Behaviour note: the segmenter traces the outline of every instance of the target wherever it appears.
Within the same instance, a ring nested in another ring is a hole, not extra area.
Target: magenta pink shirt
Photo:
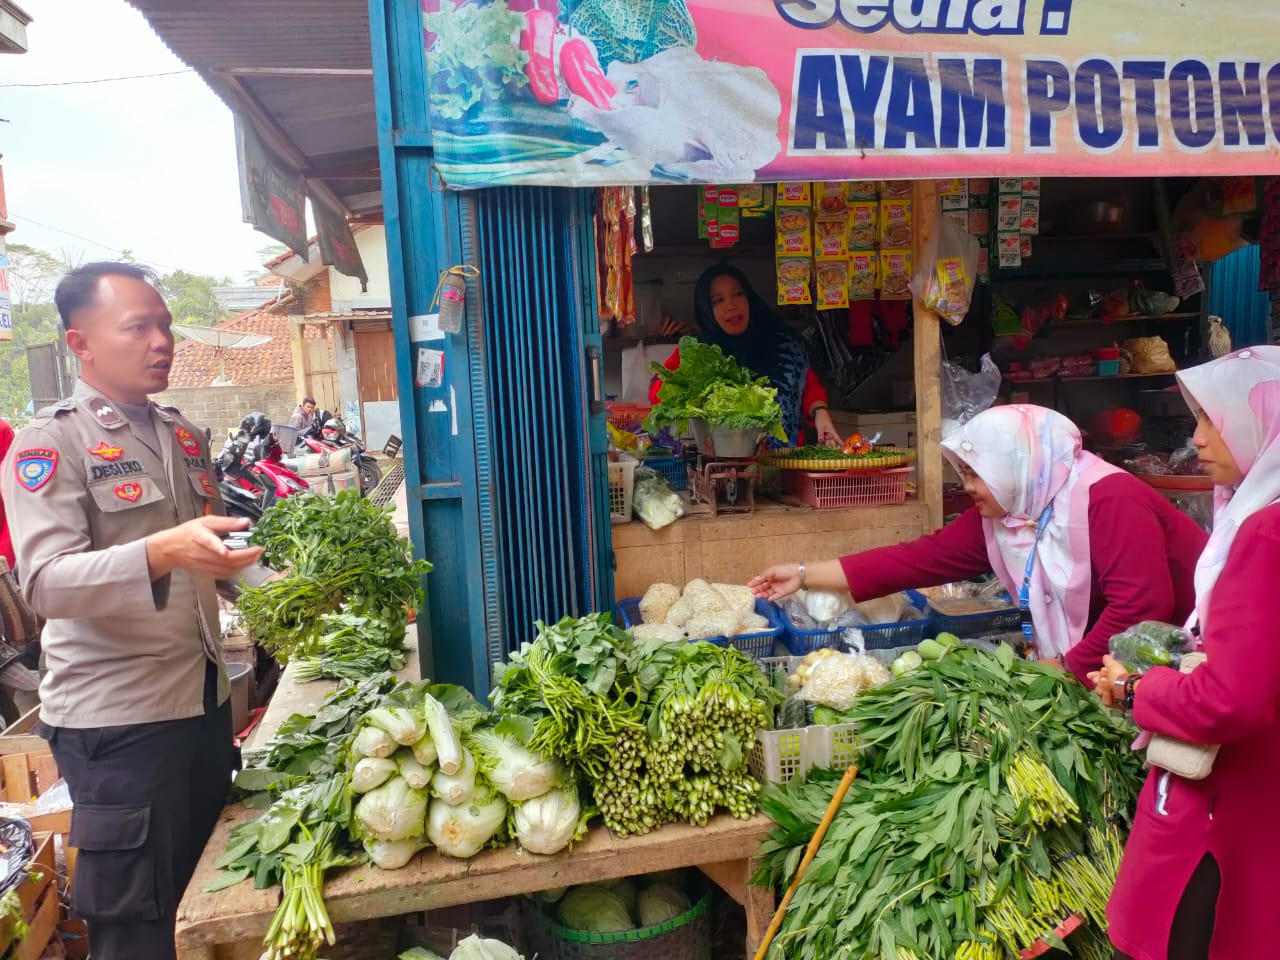
[[[1135,720],[1145,730],[1162,733],[1187,741],[1222,745],[1209,777],[1195,782],[1170,776],[1164,815],[1156,810],[1156,782],[1161,772],[1153,770],[1138,801],[1134,824],[1108,911],[1113,943],[1137,960],[1165,960],[1171,923],[1180,897],[1196,865],[1207,852],[1217,859],[1222,879],[1210,956],[1214,960],[1239,960],[1280,954],[1280,884],[1276,872],[1280,857],[1280,830],[1275,821],[1274,799],[1280,794],[1280,577],[1280,504],[1254,513],[1240,528],[1209,600],[1202,643],[1208,662],[1186,676],[1165,668],[1151,670],[1135,688]]]
[[[1194,607],[1194,565],[1208,538],[1205,532],[1147,484],[1128,474],[1117,474],[1098,481],[1090,490],[1089,512],[1091,565],[1090,614],[1085,636],[1065,655],[1068,669],[1084,683],[1088,672],[1099,669],[1111,637],[1139,621],[1154,620],[1182,624]],[[933,586],[991,573],[981,515],[973,507],[939,532],[912,541],[840,558],[853,597],[866,600],[911,588]]]

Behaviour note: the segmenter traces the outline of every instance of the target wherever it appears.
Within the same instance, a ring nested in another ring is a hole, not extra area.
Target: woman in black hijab
[[[839,445],[843,442],[831,419],[826,393],[811,368],[802,342],[752,288],[741,270],[725,262],[705,270],[697,282],[694,294],[695,317],[699,340],[719,346],[740,364],[759,376],[767,377],[777,392],[777,400],[782,410],[784,430],[794,445],[803,445],[802,426],[807,422],[815,426],[820,443]],[[677,369],[681,361],[678,348],[664,364],[669,369]],[[650,403],[656,405],[660,382],[655,378],[650,387]]]

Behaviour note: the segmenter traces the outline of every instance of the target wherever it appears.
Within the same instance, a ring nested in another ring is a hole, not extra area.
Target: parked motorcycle
[[[382,473],[376,458],[369,454],[363,442],[357,437],[349,433],[343,420],[324,410],[317,414],[312,429],[299,436],[296,452],[300,455],[328,453],[346,447],[352,449],[352,461],[358,472],[361,496],[369,496],[381,481]]]
[[[241,435],[235,434],[228,437],[219,455],[214,461],[214,470],[219,489],[229,515],[246,518],[255,523],[261,518],[264,511],[276,499],[263,478],[251,472],[245,464],[245,449],[248,441]]]
[[[309,491],[309,485],[305,479],[284,465],[282,448],[273,432],[271,420],[259,411],[248,414],[241,422],[239,434],[245,438],[244,463],[249,471],[262,477],[278,499]]]

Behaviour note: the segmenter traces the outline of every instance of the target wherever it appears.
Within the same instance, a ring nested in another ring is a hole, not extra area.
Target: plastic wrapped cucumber
[[[1165,666],[1177,669],[1183,653],[1192,647],[1191,636],[1182,628],[1156,621],[1144,621],[1113,637],[1110,642],[1110,654],[1123,663],[1129,672],[1142,673],[1155,666]]]

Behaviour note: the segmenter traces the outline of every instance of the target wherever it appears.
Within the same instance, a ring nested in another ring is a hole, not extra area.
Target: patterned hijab
[[[1179,373],[1178,380],[1190,407],[1214,424],[1244,476],[1236,487],[1215,487],[1213,530],[1195,570],[1196,614],[1202,627],[1213,588],[1225,564],[1233,539],[1248,517],[1280,500],[1280,346],[1265,345],[1244,349]]]
[[[782,408],[784,429],[788,437],[799,443],[803,418],[801,398],[809,365],[807,354],[801,341],[754,290],[740,269],[723,262],[706,270],[698,279],[694,294],[695,317],[699,338],[706,343],[718,345],[742,365],[757,375],[767,377],[777,392],[777,401]],[[750,315],[748,326],[741,335],[726,334],[715,319],[711,295],[712,282],[720,276],[731,276],[739,282],[748,299]]]
[[[1028,556],[1035,545],[1037,522],[1051,503],[1054,511],[1037,548],[1030,589],[1030,605],[1041,657],[1063,655],[1083,637],[1089,616],[1091,577],[1090,531],[1088,522],[1089,488],[1100,479],[1122,471],[1083,451],[1080,431],[1069,419],[1054,411],[1030,404],[993,407],[967,421],[958,431],[942,441],[943,452],[954,465],[964,464],[983,481],[1008,516],[995,520],[983,519],[989,561],[1000,580],[1015,598],[1024,577]]]

